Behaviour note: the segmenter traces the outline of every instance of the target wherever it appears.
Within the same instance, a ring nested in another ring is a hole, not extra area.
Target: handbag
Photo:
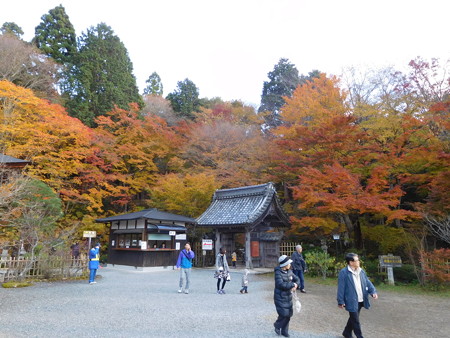
[[[294,304],[293,305],[296,313],[298,313],[302,310],[301,309],[302,306],[297,294],[296,291],[292,291],[293,300]]]
[[[226,280],[229,281],[231,281],[231,277],[229,273],[228,274]]]

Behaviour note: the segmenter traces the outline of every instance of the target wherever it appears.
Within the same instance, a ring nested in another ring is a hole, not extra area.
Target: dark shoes
[[[286,332],[281,332],[281,335],[285,337],[290,337],[290,335]]]
[[[281,335],[281,329],[277,328],[275,328],[275,332],[277,335]]]
[[[306,290],[305,289],[301,289],[300,292],[302,293],[306,293]]]

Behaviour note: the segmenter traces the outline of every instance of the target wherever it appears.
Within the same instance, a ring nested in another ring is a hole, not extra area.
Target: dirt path
[[[419,338],[430,337],[450,337],[450,299],[435,296],[413,295],[407,295],[380,291],[378,300],[371,300],[372,307],[368,310],[362,309],[361,314],[361,320],[364,337],[384,338],[391,337]],[[340,336],[348,317],[347,311],[338,309],[336,301],[336,287],[330,286],[308,284],[308,294],[301,294],[302,310],[300,314],[296,314],[291,321],[291,330],[320,334],[332,337]]]
[[[0,289],[0,338],[57,337],[159,337],[190,338],[209,337],[220,338],[277,337],[273,330],[276,313],[273,301],[273,276],[263,275],[251,276],[248,295],[239,294],[241,271],[232,271],[232,279],[226,286],[227,295],[216,295],[216,281],[211,270],[193,269],[191,291],[188,295],[177,293],[179,272],[175,271],[142,273],[121,271],[105,268],[100,271],[102,277],[97,284],[89,285],[86,280],[78,281],[37,283],[34,287],[19,289]],[[364,336],[368,338],[403,337],[407,338],[440,337],[450,337],[450,299],[427,296],[415,296],[381,292],[379,300],[373,301],[371,310],[362,310],[361,317]],[[302,312],[292,317],[290,335],[294,338],[339,338],[348,317],[347,312],[336,307],[336,287],[307,283],[308,294],[301,294]]]

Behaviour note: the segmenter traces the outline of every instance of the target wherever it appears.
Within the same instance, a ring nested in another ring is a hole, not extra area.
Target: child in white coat
[[[242,277],[242,289],[240,291],[241,294],[246,293],[248,293],[248,289],[247,291],[249,280],[248,282],[248,278],[249,270],[247,269],[246,268]]]

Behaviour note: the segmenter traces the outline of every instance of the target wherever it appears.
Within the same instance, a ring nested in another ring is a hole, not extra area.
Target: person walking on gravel
[[[176,269],[180,269],[180,275],[179,288],[178,293],[182,293],[183,289],[184,279],[186,279],[184,290],[184,294],[189,294],[190,280],[191,271],[192,265],[192,261],[195,257],[194,253],[191,249],[190,243],[186,243],[184,249],[180,251],[176,265]]]
[[[293,314],[293,308],[292,293],[298,288],[299,280],[297,276],[290,270],[292,261],[288,256],[283,255],[278,258],[279,266],[275,268],[275,278],[274,301],[278,317],[274,324],[275,332],[279,335],[286,337],[290,336],[288,332],[290,319]]]
[[[248,277],[249,271],[248,269],[245,269],[242,278],[242,284],[241,282],[242,289],[240,291],[241,294],[246,293],[248,293],[248,287],[249,281]]]
[[[217,278],[217,294],[225,294],[224,287],[226,283],[227,280],[229,280],[229,268],[226,257],[226,251],[224,248],[220,248],[219,252],[216,257],[216,265],[215,263],[216,270],[213,278]],[[221,281],[222,281],[222,285],[220,286]]]
[[[99,259],[100,255],[99,253],[100,245],[98,242],[94,247],[90,249],[89,254],[89,267],[90,273],[89,280],[89,284],[96,284],[95,279],[97,271],[99,267]]]
[[[338,278],[338,285],[337,296],[338,308],[345,309],[349,312],[349,318],[346,326],[342,334],[345,337],[352,337],[352,331],[354,332],[357,338],[363,338],[359,318],[359,314],[362,307],[369,309],[370,305],[369,298],[369,294],[376,300],[378,297],[375,287],[368,278],[365,272],[360,267],[360,263],[358,255],[354,253],[349,253],[344,257],[348,265],[340,271]]]
[[[304,272],[306,272],[307,268],[306,263],[302,254],[302,248],[301,244],[296,246],[296,251],[293,253],[291,258],[293,262],[292,263],[293,272],[299,279],[300,283],[299,288],[302,293],[306,293],[305,289],[304,280]]]

